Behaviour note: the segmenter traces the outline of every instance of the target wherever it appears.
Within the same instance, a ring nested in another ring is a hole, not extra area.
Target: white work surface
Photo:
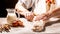
[[[1,34],[40,34],[53,33],[60,33],[60,22],[59,24],[60,21],[56,21],[56,24],[55,22],[54,24],[55,20],[54,22],[51,22],[51,25],[47,24],[49,25],[44,28],[46,28],[44,32],[34,32],[31,30],[33,23],[34,22],[29,22],[24,18],[20,18],[20,20],[24,23],[25,27],[24,28],[18,27],[13,28],[12,26],[10,32],[4,32],[0,33]],[[6,18],[0,18],[0,22],[4,23],[8,23],[7,22]]]

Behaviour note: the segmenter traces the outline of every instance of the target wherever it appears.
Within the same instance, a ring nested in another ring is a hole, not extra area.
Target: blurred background
[[[6,9],[8,8],[12,9],[10,8],[14,8],[18,0],[0,0],[0,17],[6,17],[8,13]]]
[[[4,0],[5,4],[6,4],[6,8],[14,8],[16,3],[17,3],[18,0]]]

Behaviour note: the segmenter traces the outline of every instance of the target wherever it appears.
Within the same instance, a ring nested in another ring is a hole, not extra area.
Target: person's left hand
[[[41,14],[43,15],[38,15],[34,17],[33,21],[37,21],[44,20],[42,21],[48,20],[50,16],[48,15],[50,14]]]

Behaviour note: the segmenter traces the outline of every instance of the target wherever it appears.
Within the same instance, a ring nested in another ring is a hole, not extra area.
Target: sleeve
[[[28,11],[23,5],[24,1],[20,0],[19,0],[15,6],[15,10],[19,12],[21,15],[22,13],[20,12],[28,12]]]
[[[20,5],[21,7],[23,3],[22,0],[18,0],[18,1],[15,6],[15,9],[20,9]]]
[[[18,0],[17,4],[21,4],[19,5],[23,4],[22,0]]]

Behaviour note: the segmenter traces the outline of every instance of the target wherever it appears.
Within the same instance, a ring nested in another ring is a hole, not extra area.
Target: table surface
[[[51,33],[60,33],[60,20],[57,21],[56,19],[55,22],[53,18],[53,21],[52,21],[48,24],[47,25],[45,28],[46,28],[44,32],[34,32],[31,30],[33,23],[34,22],[30,22],[28,21],[24,18],[20,18],[19,20],[23,21],[23,22],[25,26],[24,28],[18,27],[13,28],[12,26],[10,32],[4,32],[0,33],[1,34],[38,34],[42,33],[40,34]],[[7,19],[5,18],[0,18],[0,22],[5,23],[7,23]]]

